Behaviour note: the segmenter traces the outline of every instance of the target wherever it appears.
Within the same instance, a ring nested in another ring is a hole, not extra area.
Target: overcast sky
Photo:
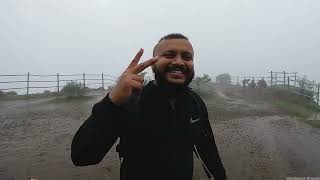
[[[19,74],[29,72],[37,74],[68,73],[104,73],[117,76],[121,73],[138,50],[144,47],[145,53],[142,60],[145,60],[151,56],[152,48],[162,35],[173,32],[180,32],[189,37],[195,49],[195,65],[197,74],[217,75],[228,71],[232,75],[250,76],[268,75],[269,70],[297,72],[301,75],[307,75],[311,79],[320,80],[320,0],[221,0],[217,1],[207,0],[160,0],[156,1],[146,0],[125,1],[117,0],[0,0],[0,74]]]

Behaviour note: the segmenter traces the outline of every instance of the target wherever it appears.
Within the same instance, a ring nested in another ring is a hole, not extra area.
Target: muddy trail
[[[227,172],[228,179],[287,179],[287,177],[320,177],[320,129],[314,128],[309,125],[274,108],[270,102],[270,97],[265,89],[245,89],[241,87],[216,85],[212,88],[207,90],[208,94],[214,95],[206,99],[208,110],[219,151]]]
[[[216,141],[222,160],[227,172],[228,179],[286,179],[286,177],[320,177],[320,130],[306,124],[275,109],[269,102],[263,91],[244,89],[234,86],[222,86],[216,85],[210,88],[205,89],[203,96],[207,106]],[[90,115],[92,106],[103,97],[104,92],[80,99],[62,99],[48,98],[21,100],[0,101],[0,180],[28,179],[32,177],[40,180],[55,179],[66,180],[77,179],[107,179],[114,180],[119,179],[119,162],[118,155],[113,147],[100,164],[86,167],[74,167],[70,158],[70,147],[73,136],[85,119]],[[198,160],[195,157],[194,180],[207,179]]]

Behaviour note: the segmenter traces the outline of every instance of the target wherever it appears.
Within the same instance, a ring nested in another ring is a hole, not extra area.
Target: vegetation
[[[280,109],[291,115],[296,117],[300,117],[302,120],[311,125],[315,127],[320,127],[320,121],[318,120],[313,121],[307,120],[311,115],[318,113],[320,113],[320,109],[318,105],[314,102],[313,98],[307,97],[293,92],[285,88],[276,87],[276,88],[271,89],[274,101],[274,105]]]
[[[17,92],[13,91],[11,91],[5,92],[0,90],[0,97],[1,99],[5,99],[9,98],[10,99],[18,97],[18,96]]]
[[[307,79],[307,76],[303,76],[302,78],[298,78],[297,80],[298,84],[301,88],[310,90],[314,90],[314,85],[312,85],[316,83],[315,82],[313,79],[312,81]]]
[[[291,103],[286,101],[277,101],[276,100],[275,105],[288,113],[293,116],[297,117],[308,118],[313,112],[312,110],[300,105]]]
[[[231,75],[227,73],[222,73],[224,74],[219,74],[216,78],[216,82],[218,83],[227,84],[231,84]]]
[[[52,93],[48,90],[46,90],[42,93],[46,96],[47,96],[51,94]]]
[[[146,77],[147,72],[142,72],[138,74],[144,78],[143,86],[145,86],[152,80],[151,77],[147,76]]]
[[[205,74],[204,73],[202,77],[197,77],[193,80],[196,85],[198,88],[199,90],[201,86],[210,82],[211,82],[211,77],[210,79],[209,75]]]
[[[13,91],[9,91],[3,94],[6,94],[4,95],[14,96],[18,95],[17,92]]]
[[[308,80],[306,76],[301,77],[303,78],[299,78],[297,79],[298,85],[300,87],[296,88],[296,91],[303,94],[307,96],[313,97],[314,95],[314,93],[312,92],[316,91],[316,87],[315,83],[316,84],[314,80]]]
[[[69,82],[64,86],[60,92],[61,94],[66,96],[69,97],[77,97],[84,96],[86,92],[86,88],[84,88],[82,84],[75,81],[71,81]]]
[[[205,85],[209,84],[212,81],[210,77],[208,76],[210,75],[205,74],[204,73],[202,77],[196,77],[193,81],[192,80],[191,87],[195,87],[194,91],[198,93],[200,96],[205,97],[209,96],[208,86]]]

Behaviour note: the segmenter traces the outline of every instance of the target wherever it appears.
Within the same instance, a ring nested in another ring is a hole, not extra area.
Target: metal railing
[[[26,89],[26,92],[21,94],[29,95],[31,89],[51,89],[53,88],[59,93],[61,89],[65,86],[65,84],[72,81],[79,82],[84,86],[82,87],[88,87],[92,85],[102,85],[99,87],[105,88],[105,85],[112,85],[117,81],[117,77],[103,73],[99,74],[88,74],[84,73],[78,74],[59,74],[61,73],[53,74],[32,74],[29,72],[26,74],[8,74],[0,75],[0,91],[22,90]],[[8,78],[17,78],[21,79],[22,78],[26,80],[8,80]],[[9,86],[11,85],[15,85],[23,83],[23,86]]]
[[[243,77],[235,76],[231,77],[231,84],[240,85],[242,85],[242,80],[247,79],[253,80],[256,82],[262,79],[266,80],[268,86],[271,87],[282,86],[287,88],[293,92],[301,95],[307,97],[312,98],[319,106],[320,100],[319,101],[320,91],[320,84],[313,81],[307,80],[307,78],[305,77],[301,77],[297,76],[298,72],[292,72],[280,71],[278,72],[270,71],[270,76],[251,76]]]

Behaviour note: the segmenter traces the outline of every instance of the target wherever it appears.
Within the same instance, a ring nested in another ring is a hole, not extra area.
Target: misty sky
[[[217,75],[228,71],[231,75],[252,76],[268,75],[269,70],[298,72],[320,82],[320,0],[223,0],[217,1],[207,0],[193,1],[183,0],[161,0],[156,1],[146,0],[127,1],[115,0],[0,0],[0,74],[19,74],[29,72],[37,74],[68,73],[104,73],[117,76],[121,73],[138,50],[144,47],[145,53],[142,60],[145,60],[151,56],[152,48],[162,35],[173,32],[179,32],[188,36],[194,46],[195,52],[195,66],[197,74]]]

